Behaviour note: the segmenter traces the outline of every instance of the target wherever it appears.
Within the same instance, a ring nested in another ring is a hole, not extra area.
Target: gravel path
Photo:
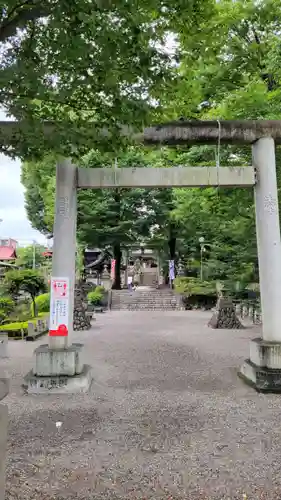
[[[281,396],[259,394],[245,385],[237,376],[237,369],[248,353],[248,339],[257,335],[258,329],[235,331],[215,331],[205,327],[209,314],[194,312],[114,312],[98,316],[92,331],[75,333],[74,339],[85,344],[85,361],[93,366],[94,380],[89,394],[67,396],[28,396],[23,394],[21,387],[23,376],[31,367],[33,349],[43,341],[34,343],[10,342],[10,359],[0,362],[0,370],[7,370],[11,377],[11,392],[5,400],[10,412],[6,499],[52,500],[95,499],[125,500],[142,499],[242,499],[245,493],[248,499],[281,499]],[[62,422],[60,430],[55,426],[58,421]]]

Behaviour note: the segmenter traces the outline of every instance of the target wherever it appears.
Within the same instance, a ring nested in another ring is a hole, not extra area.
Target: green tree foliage
[[[174,65],[168,51],[163,48],[168,36],[176,35],[185,27],[189,27],[191,37],[195,28],[213,7],[213,0],[193,0],[189,2],[178,0],[172,4],[166,0],[131,0],[129,7],[127,0],[90,2],[86,0],[28,0],[24,3],[17,0],[3,2],[0,17],[0,31],[1,55],[0,78],[1,83],[0,102],[10,114],[20,119],[28,119],[20,133],[1,137],[2,152],[13,154],[17,153],[23,157],[40,154],[50,147],[64,153],[73,153],[76,144],[79,151],[94,147],[101,138],[98,130],[105,126],[117,138],[120,123],[141,127],[151,117],[151,112],[158,113],[161,107],[160,98],[164,89],[174,77]],[[54,120],[61,123],[43,140],[41,120]]]
[[[9,297],[0,297],[0,324],[5,320],[6,320],[9,315],[13,310],[15,306],[15,304],[13,300]]]
[[[17,254],[16,265],[23,268],[28,269],[33,269],[33,263],[36,267],[40,267],[40,265],[44,263],[45,259],[43,255],[45,248],[40,245],[35,244],[30,246],[17,248]]]
[[[45,235],[50,235],[51,231],[47,214],[45,213],[46,205],[45,201],[48,194],[50,194],[51,187],[53,187],[54,181],[56,156],[53,152],[45,155],[42,160],[25,162],[22,164],[21,175],[21,181],[25,188],[25,208],[32,227],[36,229]]]
[[[216,4],[213,14],[207,22],[203,21],[197,34],[191,39],[184,30],[181,36],[181,52],[183,57],[179,72],[180,76],[176,92],[167,94],[167,116],[171,118],[182,116],[189,118],[218,119],[280,119],[280,65],[281,61],[279,28],[281,19],[280,2],[275,0],[263,0],[259,2],[222,0]],[[200,247],[198,239],[202,235],[209,245],[208,252],[203,254],[205,278],[216,278],[246,282],[258,279],[254,208],[252,192],[238,189],[237,190],[221,189],[175,190],[175,208],[173,215],[180,225],[181,239],[185,256],[200,265]],[[183,163],[194,165],[216,165],[216,147],[190,147],[188,152],[183,154]],[[223,147],[220,151],[221,165],[245,165],[251,163],[251,148]],[[281,183],[281,154],[277,147],[277,174],[280,192]]]
[[[50,310],[50,293],[48,292],[37,296],[35,299],[36,311],[37,314],[47,312],[51,311]],[[33,313],[33,308],[32,311]]]
[[[4,279],[4,283],[7,293],[16,299],[23,293],[27,293],[31,298],[32,304],[33,305],[34,317],[36,314],[36,308],[35,299],[37,295],[46,291],[46,285],[43,277],[37,272],[28,269],[26,270],[16,270],[8,271],[5,275]]]
[[[96,306],[100,305],[102,300],[104,296],[105,291],[103,287],[99,286],[94,289],[94,290],[89,292],[87,295],[87,299],[89,303]]]
[[[155,189],[150,190],[144,189],[118,189],[114,190],[108,190],[82,191],[79,199],[80,207],[78,214],[78,234],[81,241],[94,244],[99,247],[111,246],[116,263],[116,270],[114,287],[121,288],[121,278],[120,273],[121,267],[122,247],[128,247],[140,241],[151,241],[153,229],[162,228],[162,233],[166,223],[165,213],[169,211],[168,202],[170,201],[171,191],[163,191]],[[148,152],[141,148],[128,148],[114,159],[108,156],[99,157],[95,151],[85,159],[89,167],[106,166],[112,169],[114,160],[116,168],[140,167],[163,166],[164,160],[159,152]]]
[[[80,244],[102,248],[111,247],[116,263],[116,282],[113,286],[120,287],[120,278],[122,247],[130,246],[138,241],[146,239],[150,241],[152,237],[159,247],[167,242],[171,246],[170,242],[175,235],[170,228],[175,226],[174,220],[169,227],[169,214],[173,208],[172,201],[172,190],[120,189],[106,190],[80,190],[78,196],[78,240]],[[52,233],[54,218],[55,170],[55,155],[47,155],[45,159],[37,162],[26,162],[23,167],[22,179],[26,190],[26,208],[33,227],[42,231]],[[110,153],[102,153],[96,150],[92,151],[83,157],[81,162],[85,168],[95,168],[99,167],[112,168],[118,168],[141,167],[170,165],[169,154],[164,151],[149,151],[136,147],[129,147],[117,154]],[[29,206],[29,193],[32,193],[35,183],[42,200],[43,207],[41,211],[41,204],[34,210],[34,199]]]
[[[222,0],[216,3],[212,15],[207,19],[202,19],[199,30],[193,37],[189,37],[188,31],[183,30],[181,34],[181,45],[180,50],[182,57],[176,94],[172,90],[167,95],[167,107],[169,115],[173,117],[183,116],[190,117],[195,115],[203,117],[214,116],[227,119],[236,118],[247,118],[251,119],[274,118],[277,112],[279,118],[280,84],[280,37],[279,28],[281,20],[280,0],[262,0],[258,2],[251,0]],[[208,102],[211,107],[211,114],[208,107],[196,107],[203,102]]]
[[[177,2],[169,20],[170,25],[179,35],[179,65],[172,70],[173,78],[164,88],[160,86],[161,99],[158,99],[157,78],[145,95],[155,96],[158,107],[153,110],[154,115],[162,120],[179,117],[213,119],[280,119],[280,93],[281,71],[280,32],[281,12],[279,0],[263,0],[256,2],[249,0],[223,0],[214,3],[211,12],[206,1],[206,14],[200,16],[200,22],[196,25],[192,16],[186,26],[182,21],[180,31],[174,15],[179,6],[184,21],[186,14]],[[257,280],[257,263],[254,208],[252,192],[247,190],[221,189],[151,190],[149,194],[142,190],[129,193],[125,190],[101,192],[81,192],[79,196],[79,238],[84,242],[94,241],[99,246],[128,243],[138,235],[162,249],[164,259],[171,258],[178,252],[187,260],[200,263],[200,249],[198,238],[203,235],[208,245],[208,251],[204,253],[204,271],[208,278],[246,281]],[[29,212],[35,228],[41,223],[46,225],[48,231],[52,231],[53,213],[54,171],[46,169],[46,185],[44,181],[43,165],[37,169],[38,163],[34,163],[34,171],[27,165],[25,184],[30,195]],[[183,151],[141,152],[143,165],[159,166],[177,164],[186,165],[216,165],[216,147],[197,147],[188,147]],[[91,151],[86,160],[91,168],[103,165],[113,167],[116,156],[120,167],[130,165],[129,154],[120,153],[119,145],[115,139],[110,149],[114,153],[107,155]],[[223,146],[220,152],[220,165],[248,165],[251,161],[250,148]],[[132,113],[125,108],[112,107],[112,114],[107,106],[103,115],[102,101],[95,116],[104,117],[111,127],[113,118],[128,123],[132,118]],[[38,191],[39,220],[35,220],[32,192],[32,188]],[[281,153],[277,147],[277,172],[279,187],[281,180]],[[147,113],[137,114],[136,125],[140,116],[151,116],[150,101],[146,99]],[[142,209],[142,203],[149,208],[145,214]],[[37,174],[43,178],[34,183]],[[165,15],[164,33],[168,24]]]

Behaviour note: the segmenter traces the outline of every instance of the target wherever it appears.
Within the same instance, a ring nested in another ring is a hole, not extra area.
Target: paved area
[[[94,381],[89,394],[70,396],[24,396],[21,386],[23,376],[31,367],[33,350],[42,340],[35,343],[11,342],[9,346],[10,359],[0,362],[1,371],[7,370],[11,376],[11,391],[5,400],[10,412],[6,499],[54,500],[91,499],[129,500],[138,499],[242,499],[246,493],[249,499],[281,499],[281,396],[258,394],[237,378],[237,369],[248,353],[248,339],[257,335],[258,329],[249,329],[241,331],[216,331],[206,328],[209,313],[189,312],[116,312],[99,315],[92,330],[75,334],[75,340],[85,343],[85,361],[93,366]]]

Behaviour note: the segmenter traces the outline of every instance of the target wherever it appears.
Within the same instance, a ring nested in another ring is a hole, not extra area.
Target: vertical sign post
[[[64,160],[57,163],[56,174],[56,196],[53,247],[52,270],[52,282],[60,281],[59,276],[65,282],[67,290],[68,320],[64,317],[64,323],[68,330],[68,335],[62,336],[55,335],[55,336],[50,335],[48,344],[50,349],[67,349],[71,343],[71,338],[73,330],[73,321],[74,301],[75,279],[76,237],[77,195],[77,167],[72,164],[70,160]],[[58,297],[53,285],[52,287],[52,301],[50,309],[50,316],[55,317],[55,298],[66,300],[65,297]],[[55,319],[50,329],[57,331]]]
[[[54,337],[58,336],[62,336],[64,337],[68,336],[69,328],[69,278],[65,277],[66,278],[51,278],[51,299],[50,316],[50,320],[49,335]]]

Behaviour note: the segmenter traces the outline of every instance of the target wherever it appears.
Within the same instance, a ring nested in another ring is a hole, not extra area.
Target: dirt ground
[[[73,340],[83,342],[85,346],[85,361],[93,367],[93,383],[89,393],[64,396],[25,396],[22,389],[23,377],[32,366],[32,352],[36,346],[47,341],[41,339],[35,343],[9,342],[10,359],[0,361],[1,371],[6,370],[11,378],[11,394],[3,401],[9,406],[10,418],[7,469],[7,486],[6,499],[52,500],[95,499],[127,500],[140,499],[244,499],[281,499],[281,396],[257,394],[237,377],[237,369],[249,352],[248,339],[258,335],[258,328],[236,331],[212,330],[206,327],[210,314],[195,312],[115,312],[99,315],[91,331],[75,333]]]

